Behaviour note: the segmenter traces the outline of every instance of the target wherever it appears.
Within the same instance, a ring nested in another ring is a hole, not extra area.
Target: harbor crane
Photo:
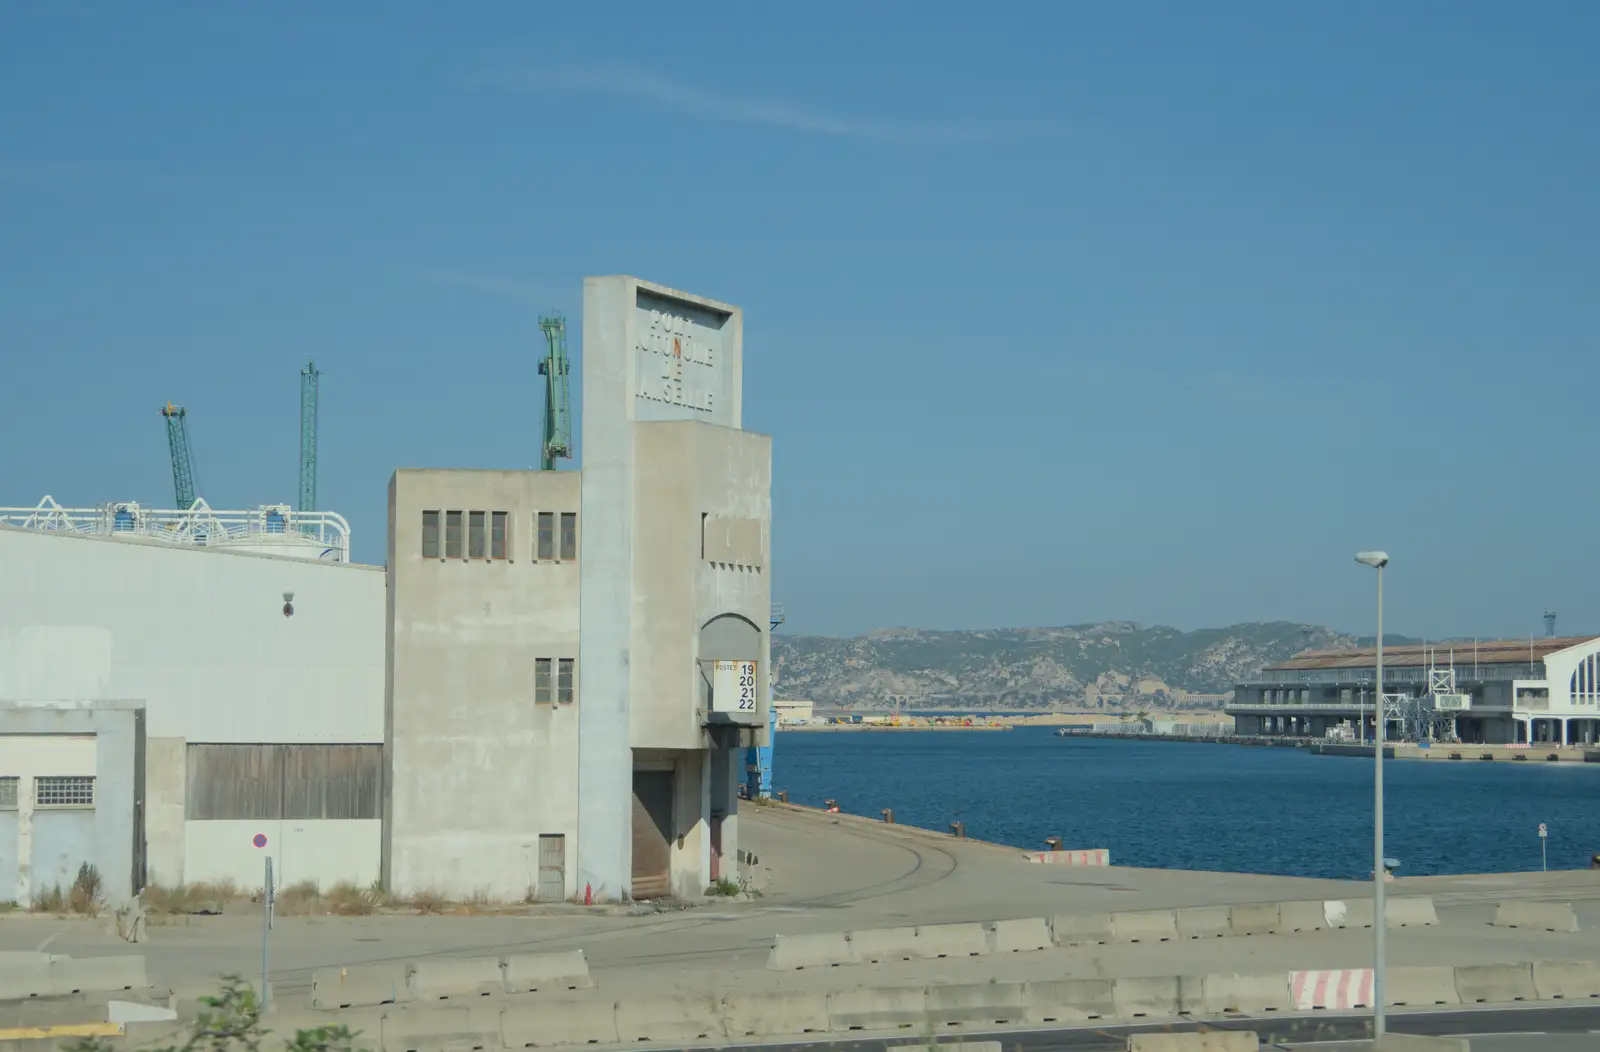
[[[300,450],[298,500],[296,511],[307,512],[315,510],[317,505],[317,449],[318,401],[320,373],[316,368],[313,361],[309,361],[301,372],[300,411]]]
[[[197,497],[192,452],[186,428],[186,409],[181,406],[175,406],[169,401],[160,411],[165,420],[174,482],[175,506],[178,510],[186,510],[192,507]]]
[[[548,353],[538,366],[539,373],[545,377],[545,407],[541,451],[541,469],[554,471],[557,459],[571,459],[572,449],[569,385],[570,365],[567,350],[565,317],[558,313],[540,317],[539,325],[546,338]]]

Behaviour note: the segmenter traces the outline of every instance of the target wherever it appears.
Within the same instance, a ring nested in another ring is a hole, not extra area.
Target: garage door
[[[634,771],[633,776],[633,810],[632,895],[635,900],[667,896],[670,886],[670,841],[673,787],[673,773],[669,771]]]

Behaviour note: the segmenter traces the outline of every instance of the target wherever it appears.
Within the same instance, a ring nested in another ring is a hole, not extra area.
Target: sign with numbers
[[[714,662],[714,673],[712,685],[712,711],[754,716],[758,710],[757,661],[722,661]]]

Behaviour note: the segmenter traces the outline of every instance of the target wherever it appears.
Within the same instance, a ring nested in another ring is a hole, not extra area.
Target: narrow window
[[[573,677],[575,660],[570,658],[562,658],[558,660],[557,701],[561,704],[571,704],[574,699],[574,692]]]
[[[0,776],[0,810],[18,810],[18,790],[19,780],[18,776]]]
[[[560,558],[565,561],[571,561],[576,559],[577,539],[576,513],[561,513],[560,520]]]
[[[555,558],[555,539],[554,535],[555,521],[555,514],[547,512],[541,512],[537,514],[538,529],[536,558],[540,560],[551,560]]]
[[[491,518],[491,542],[490,555],[491,559],[502,560],[507,559],[507,522],[508,516],[506,512],[494,511]]]
[[[462,553],[462,511],[446,511],[445,516],[446,523],[445,538],[445,553],[447,558],[460,558]]]
[[[468,513],[469,519],[468,546],[468,559],[482,559],[486,557],[485,520],[485,511],[472,511]]]
[[[535,665],[535,703],[540,704],[547,704],[553,702],[552,673],[552,659],[546,658],[537,658]]]
[[[422,556],[426,558],[435,559],[439,557],[439,510],[422,512]]]

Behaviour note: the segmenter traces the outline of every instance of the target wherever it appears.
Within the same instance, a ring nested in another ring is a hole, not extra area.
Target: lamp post
[[[1383,571],[1389,560],[1387,553],[1380,551],[1363,551],[1356,554],[1356,561],[1377,570],[1377,621],[1375,677],[1374,854],[1374,930],[1373,1041],[1379,1042],[1385,1035],[1385,945],[1386,921],[1384,845],[1383,757],[1386,717],[1383,689]]]

